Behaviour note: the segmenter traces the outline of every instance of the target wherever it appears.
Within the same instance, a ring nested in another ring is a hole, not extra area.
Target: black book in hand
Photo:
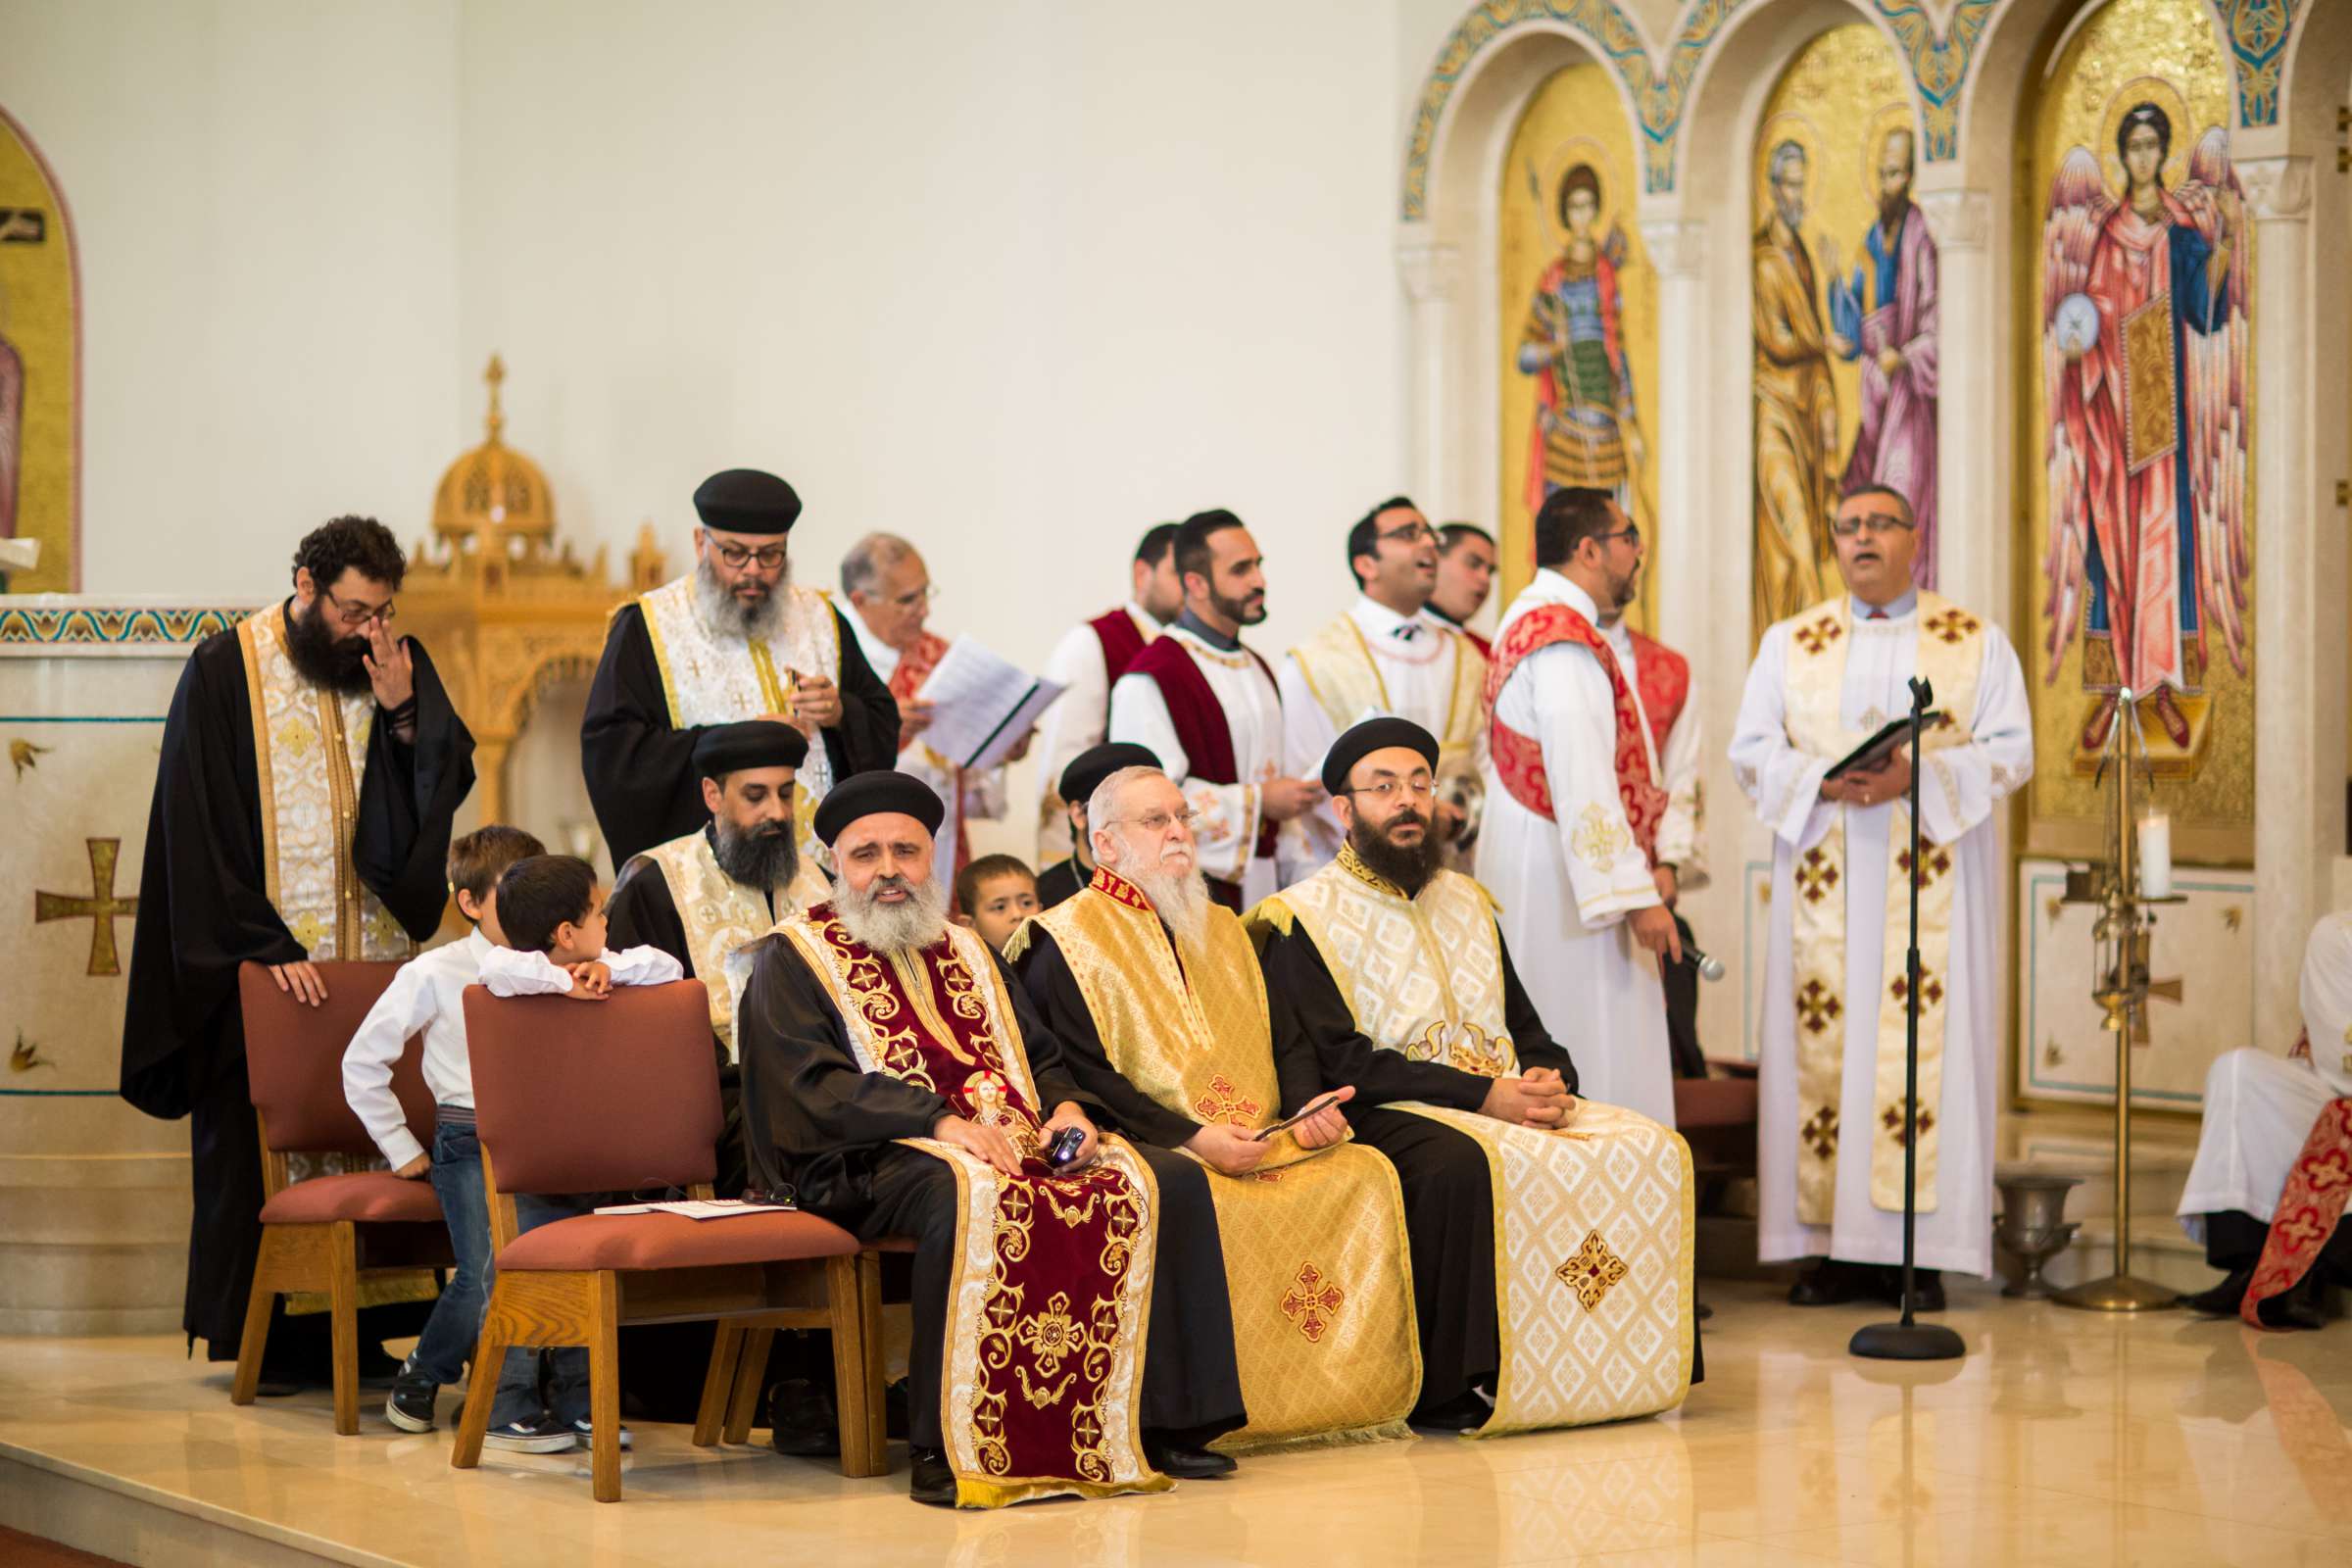
[[[1906,715],[1888,722],[1831,767],[1825,775],[1825,782],[1839,779],[1854,771],[1875,770],[1885,763],[1907,739],[1911,725],[1911,718]],[[1941,718],[1937,710],[1931,710],[1921,715],[1920,725],[1923,735]]]

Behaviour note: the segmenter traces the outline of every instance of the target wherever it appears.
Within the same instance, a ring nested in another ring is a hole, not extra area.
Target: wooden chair
[[[593,1494],[599,1502],[620,1498],[617,1329],[626,1324],[716,1319],[719,1329],[693,1439],[706,1447],[721,1430],[748,1325],[825,1327],[834,1335],[844,1473],[854,1477],[884,1473],[878,1258],[846,1230],[807,1212],[760,1213],[700,1222],[673,1215],[575,1215],[519,1234],[514,1195],[621,1194],[656,1184],[709,1196],[722,1119],[704,986],[691,980],[664,986],[621,989],[593,1004],[558,996],[501,999],[469,987],[465,1004],[497,1266],[451,1465],[477,1466],[503,1358],[510,1348],[584,1347],[589,1350]]]
[[[263,1232],[231,1392],[232,1404],[249,1404],[255,1396],[275,1300],[281,1293],[318,1293],[330,1298],[334,1429],[344,1436],[358,1433],[357,1311],[362,1282],[454,1264],[447,1229],[431,1183],[373,1170],[288,1182],[288,1155],[295,1153],[377,1154],[374,1143],[343,1096],[342,1063],[345,1049],[399,965],[391,962],[328,961],[317,964],[328,997],[315,1008],[280,991],[265,965],[246,961],[238,973],[252,1102],[260,1124],[266,1198],[260,1216]],[[413,1134],[429,1150],[434,1136],[435,1106],[420,1070],[421,1040],[411,1039],[394,1068],[391,1082]]]

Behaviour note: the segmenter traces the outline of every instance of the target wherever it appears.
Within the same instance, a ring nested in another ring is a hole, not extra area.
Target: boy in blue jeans
[[[467,985],[479,982],[499,996],[560,991],[591,1001],[608,994],[616,973],[625,983],[678,978],[675,961],[652,950],[601,956],[602,925],[592,871],[583,862],[546,855],[535,837],[511,827],[490,826],[460,839],[450,850],[449,878],[461,911],[476,926],[467,937],[405,964],[357,1032],[344,1059],[345,1096],[395,1171],[405,1178],[431,1180],[451,1234],[457,1265],[386,1402],[386,1419],[404,1431],[432,1431],[438,1388],[456,1381],[475,1346],[493,1270],[490,1227],[478,1147],[462,996]],[[538,1352],[515,1349],[505,1360],[486,1444],[514,1451],[549,1452],[572,1447],[588,1432],[585,1352],[555,1351],[543,1398]],[[422,1031],[422,1071],[437,1103],[437,1131],[429,1155],[409,1132],[389,1079],[405,1041]],[[522,1229],[581,1211],[572,1201],[516,1195],[517,1219]],[[523,867],[535,867],[516,881],[512,898],[536,952],[513,944],[499,914],[502,883]],[[569,906],[571,917],[548,919],[546,908]],[[585,880],[576,905],[569,888]],[[593,919],[593,947],[582,947]],[[560,926],[564,945],[551,953]]]

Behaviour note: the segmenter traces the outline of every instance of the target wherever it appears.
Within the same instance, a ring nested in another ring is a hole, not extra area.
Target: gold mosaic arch
[[[71,211],[51,168],[23,124],[0,107],[0,536],[37,541],[40,561],[30,568],[0,568],[8,593],[77,591],[80,572],[81,300],[77,247]]]

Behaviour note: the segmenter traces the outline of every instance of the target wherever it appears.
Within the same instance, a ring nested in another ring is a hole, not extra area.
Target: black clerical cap
[[[865,816],[877,814],[904,814],[917,819],[929,833],[936,834],[944,818],[945,806],[929,786],[913,776],[893,770],[872,770],[852,775],[831,787],[815,810],[813,825],[817,837],[828,849],[848,826]]]
[[[700,778],[717,778],[740,769],[801,766],[808,755],[808,741],[797,726],[772,720],[758,719],[707,727],[697,739],[693,751],[693,763]]]
[[[1163,768],[1164,764],[1157,756],[1146,747],[1133,743],[1105,743],[1083,752],[1065,767],[1058,780],[1058,793],[1063,802],[1084,806],[1102,782],[1115,772],[1130,767]]]
[[[1433,769],[1439,764],[1440,747],[1434,736],[1425,728],[1409,720],[1390,715],[1362,720],[1339,736],[1327,754],[1321,769],[1321,780],[1328,793],[1335,795],[1347,792],[1348,776],[1354,764],[1371,753],[1392,748],[1406,748],[1418,752]]]
[[[721,471],[705,480],[694,493],[694,504],[702,523],[710,528],[751,535],[768,535],[789,532],[800,514],[803,504],[791,485],[780,477],[760,470],[741,468]]]

